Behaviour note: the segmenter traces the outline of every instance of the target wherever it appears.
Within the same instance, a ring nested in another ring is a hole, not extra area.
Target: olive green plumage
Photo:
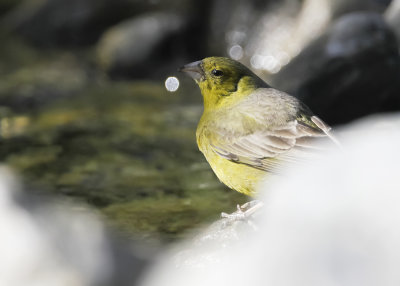
[[[198,146],[219,179],[230,188],[248,195],[254,195],[261,180],[266,177],[267,173],[277,173],[285,163],[298,161],[301,157],[313,152],[313,138],[318,137],[328,136],[334,140],[329,133],[329,127],[297,99],[285,93],[272,88],[242,64],[229,58],[217,57],[211,57],[184,66],[180,69],[189,74],[199,86],[204,99],[204,111],[199,123],[196,134]]]

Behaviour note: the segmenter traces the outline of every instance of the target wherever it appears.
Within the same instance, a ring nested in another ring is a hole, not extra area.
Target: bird
[[[208,57],[182,66],[179,70],[189,75],[198,85],[202,94],[204,109],[196,130],[197,145],[220,181],[230,188],[253,198],[257,194],[258,184],[271,175],[278,175],[287,164],[294,164],[300,162],[310,154],[316,153],[319,149],[314,142],[316,138],[329,138],[332,143],[340,144],[330,132],[331,128],[311,111],[307,106],[296,98],[284,92],[271,87],[244,65],[232,59],[224,57]]]

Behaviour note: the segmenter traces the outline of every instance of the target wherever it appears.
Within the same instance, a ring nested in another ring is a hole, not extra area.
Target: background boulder
[[[270,80],[274,86],[287,92],[295,95],[305,102],[315,113],[331,124],[344,123],[359,117],[373,113],[400,109],[400,89],[399,85],[400,69],[400,60],[397,41],[393,32],[380,15],[375,13],[358,12],[347,14],[336,21],[328,31],[307,47],[275,76]]]

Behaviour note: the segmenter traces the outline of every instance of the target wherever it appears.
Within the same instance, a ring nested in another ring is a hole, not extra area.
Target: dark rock
[[[64,46],[78,46],[94,44],[100,37],[103,32],[110,27],[126,19],[139,15],[156,11],[172,12],[178,15],[190,15],[189,24],[186,30],[196,32],[191,38],[189,32],[188,42],[200,40],[208,30],[206,23],[208,19],[207,15],[211,1],[195,1],[175,0],[165,1],[151,0],[147,1],[135,0],[44,0],[40,1],[32,0],[26,0],[21,4],[9,12],[0,23],[6,31],[20,35],[36,45],[44,47]]]
[[[46,0],[42,1],[26,0],[7,15],[2,23],[9,31],[14,32],[28,39],[32,42],[40,46],[75,45],[90,44],[95,42],[103,31],[109,26],[114,24],[121,20],[146,9],[147,2],[132,0],[117,0],[113,1],[101,0]]]
[[[392,31],[387,25],[379,14],[359,12],[348,14],[338,19],[328,31],[305,49],[276,76],[270,81],[274,86],[295,95],[305,102],[314,112],[331,124],[344,123],[359,117],[373,113],[400,109],[400,88],[399,84],[400,72],[400,61],[396,39]]]

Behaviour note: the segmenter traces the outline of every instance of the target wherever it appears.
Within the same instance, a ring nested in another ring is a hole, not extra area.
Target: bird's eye
[[[222,76],[223,74],[224,73],[220,70],[214,69],[213,68],[212,73],[214,76]]]

